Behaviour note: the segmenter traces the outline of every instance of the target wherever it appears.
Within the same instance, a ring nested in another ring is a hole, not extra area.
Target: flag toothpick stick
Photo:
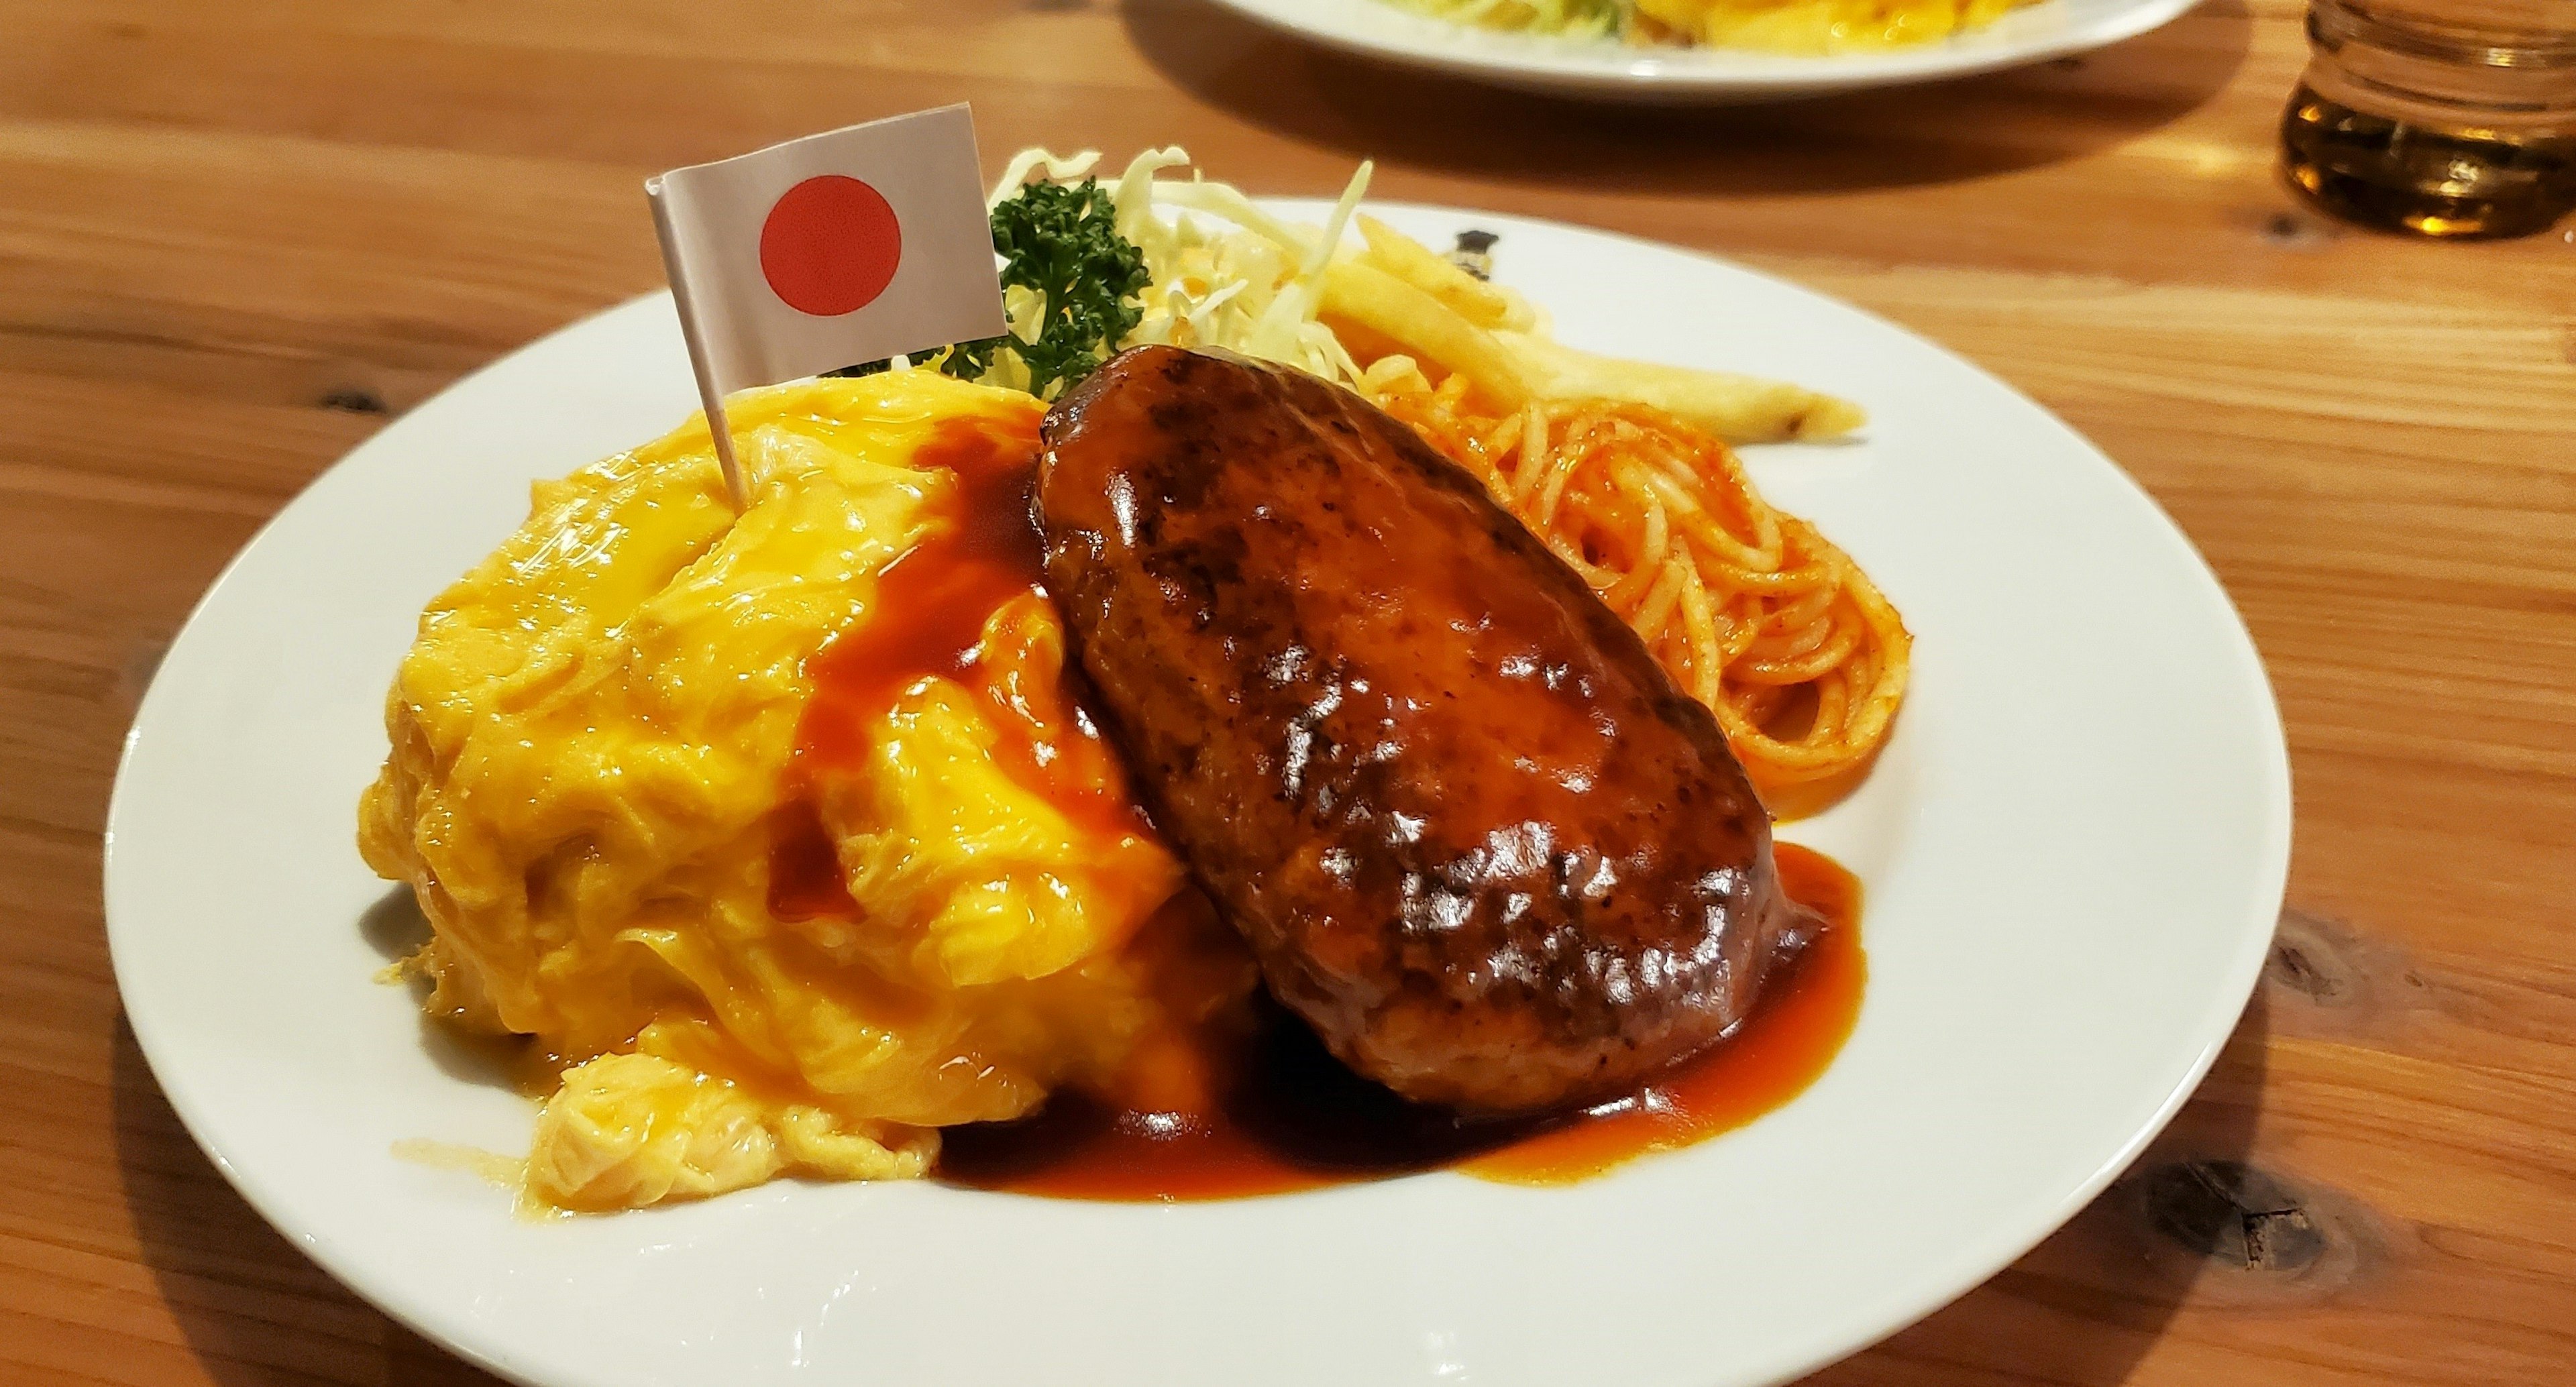
[[[737,515],[748,509],[748,492],[741,475],[724,406],[724,393],[714,377],[711,359],[701,338],[699,313],[682,255],[678,251],[678,233],[672,221],[670,200],[665,197],[662,178],[646,180],[647,195],[654,214],[656,230],[665,259],[667,273],[700,398],[728,495]]]
[[[749,508],[747,489],[739,466],[722,400],[708,391],[707,383],[701,379],[700,387],[716,455],[731,503],[738,516]]]

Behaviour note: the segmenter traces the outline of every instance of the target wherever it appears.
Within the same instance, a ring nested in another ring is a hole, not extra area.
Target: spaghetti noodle
[[[1466,376],[1454,373],[1434,388],[1410,371],[1381,385],[1377,402],[1483,481],[1500,502],[1582,575],[1640,636],[1680,686],[1714,711],[1737,758],[1774,808],[1811,808],[1857,781],[1885,742],[1906,689],[1911,639],[1900,617],[1857,565],[1804,521],[1777,511],[1761,498],[1736,455],[1721,441],[1649,406],[1611,401],[1531,401],[1514,412],[1491,416],[1472,407]]]

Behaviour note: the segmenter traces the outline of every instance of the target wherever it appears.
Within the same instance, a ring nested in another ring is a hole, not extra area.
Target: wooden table
[[[1382,195],[1554,216],[1718,251],[1858,302],[1953,345],[2062,413],[2144,481],[2210,558],[2251,623],[2286,712],[2298,784],[2297,858],[2271,970],[2211,1080],[2155,1149],[2066,1231],[1959,1303],[1815,1380],[1829,1384],[2535,1384],[2576,1380],[2576,454],[2576,231],[2496,245],[2431,245],[2344,229],[2301,208],[2275,178],[2273,123],[2304,57],[2297,0],[2216,0],[2162,32],[2092,56],[1927,90],[1712,113],[1601,109],[1508,97],[1319,55],[1185,0],[706,1],[700,0],[7,0],[0,4],[0,976],[0,1382],[427,1384],[488,1381],[358,1303],[253,1216],[182,1133],[122,1023],[99,924],[99,834],[120,734],[163,646],[224,559],[319,469],[457,374],[661,279],[637,179],[802,132],[961,98],[974,102],[988,158],[1028,142],[1125,151],[1174,140],[1255,192],[1325,193],[1372,155]]]

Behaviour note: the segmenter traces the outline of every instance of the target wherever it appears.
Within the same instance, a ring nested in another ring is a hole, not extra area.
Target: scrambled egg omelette
[[[1929,43],[1992,23],[2007,12],[2035,0],[1633,0],[1638,13],[1671,34],[1704,45],[1800,54],[1821,54]]]
[[[2037,0],[1392,0],[1396,4],[1436,16],[1483,27],[1587,38],[1618,36],[1639,44],[1680,43],[1806,55],[1882,49],[1937,41],[1982,26]]]
[[[784,1175],[861,1179],[919,1176],[936,1157],[938,1126],[1021,1116],[1061,1082],[1108,1085],[1169,1020],[1173,948],[1153,946],[1182,878],[1064,689],[1064,631],[1027,574],[969,542],[996,479],[1035,456],[1036,399],[908,369],[741,395],[730,407],[752,504],[738,517],[728,503],[704,421],[536,488],[529,521],[428,608],[388,699],[389,760],[360,805],[360,848],[375,871],[413,887],[435,934],[407,968],[430,983],[430,1013],[474,1032],[531,1037],[551,1082],[526,1168],[525,1194],[546,1207],[596,1211],[720,1193]],[[931,620],[962,621],[962,649],[941,646]]]

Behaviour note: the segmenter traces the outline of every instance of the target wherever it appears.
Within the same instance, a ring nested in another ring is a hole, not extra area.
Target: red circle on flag
[[[876,189],[860,180],[839,174],[809,178],[791,187],[771,208],[762,228],[759,250],[762,273],[774,293],[791,308],[816,317],[840,316],[867,306],[883,292],[896,272],[902,251],[902,233],[893,209]]]

